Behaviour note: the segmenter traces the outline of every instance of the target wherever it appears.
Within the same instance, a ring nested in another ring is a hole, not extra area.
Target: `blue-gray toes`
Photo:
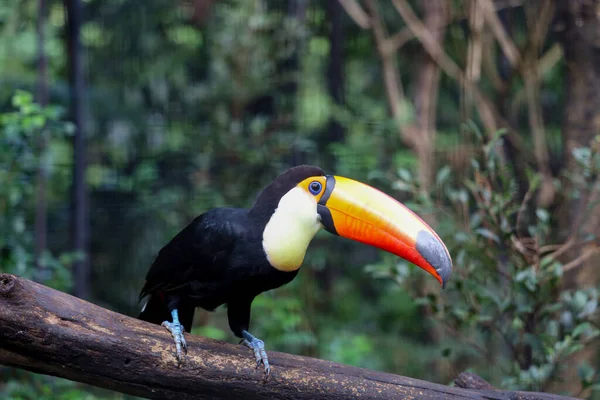
[[[270,366],[265,348],[264,342],[250,334],[248,331],[242,331],[243,337],[244,337],[240,343],[244,345],[253,350],[256,361],[256,368],[260,367],[261,364],[264,365],[264,380],[266,381],[269,376],[271,371]]]
[[[187,345],[184,336],[184,327],[178,322],[172,322],[164,321],[161,325],[167,328],[173,336],[176,348],[177,358],[178,362],[178,366],[181,366],[185,354],[187,354]]]

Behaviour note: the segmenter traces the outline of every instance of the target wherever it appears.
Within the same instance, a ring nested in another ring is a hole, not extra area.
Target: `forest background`
[[[144,274],[161,246],[198,214],[215,206],[249,206],[260,189],[289,166],[305,163],[317,164],[329,172],[362,180],[393,195],[423,216],[446,242],[455,262],[454,277],[443,292],[429,276],[393,256],[321,233],[311,246],[300,274],[291,284],[256,298],[251,326],[270,348],[447,384],[467,368],[501,388],[556,392],[592,399],[600,398],[599,250],[600,94],[600,0],[338,0],[176,0],[0,0],[0,271],[27,277],[128,315],[137,315]],[[13,399],[115,399],[127,396],[68,381],[0,366],[0,395]],[[223,308],[214,313],[198,312],[192,333],[233,342]]]

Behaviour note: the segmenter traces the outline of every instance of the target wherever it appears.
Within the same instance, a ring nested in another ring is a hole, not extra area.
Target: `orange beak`
[[[323,225],[329,232],[388,251],[418,266],[433,275],[444,288],[451,275],[452,269],[452,260],[446,247],[439,237],[423,220],[401,203],[382,192],[368,185],[344,177],[328,175],[326,179],[325,190],[318,203],[318,211]]]

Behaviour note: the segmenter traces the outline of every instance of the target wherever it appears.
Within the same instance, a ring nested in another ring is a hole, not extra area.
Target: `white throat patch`
[[[270,264],[278,270],[288,272],[297,270],[301,265],[310,242],[322,226],[317,211],[317,202],[314,197],[301,188],[296,187],[282,197],[275,211],[267,224],[263,233],[263,248]]]

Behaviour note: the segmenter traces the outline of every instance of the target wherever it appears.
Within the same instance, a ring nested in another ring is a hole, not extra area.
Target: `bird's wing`
[[[212,210],[201,215],[195,219],[162,248],[148,271],[145,284],[140,294],[140,299],[149,293],[173,290],[188,285],[191,280],[209,280],[224,269],[237,240],[243,232],[243,224],[248,211],[241,209],[221,208]]]

